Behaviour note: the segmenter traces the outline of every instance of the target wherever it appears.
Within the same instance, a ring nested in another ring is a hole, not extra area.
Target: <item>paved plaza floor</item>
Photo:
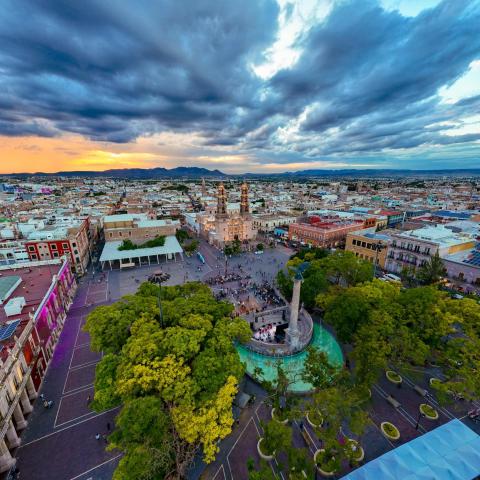
[[[177,262],[171,261],[157,265],[147,265],[124,271],[114,270],[83,277],[40,391],[49,400],[55,401],[53,408],[45,410],[38,399],[35,403],[34,410],[28,417],[28,425],[22,434],[22,444],[14,453],[17,458],[22,480],[110,480],[121,454],[117,452],[106,452],[104,440],[95,440],[96,433],[107,434],[107,424],[113,425],[118,408],[98,414],[90,409],[88,400],[93,398],[95,367],[102,355],[91,351],[89,335],[82,330],[86,315],[96,306],[113,302],[125,295],[134,293],[140,284],[159,268],[171,275],[166,285],[180,284],[192,280],[204,280],[209,277],[225,273],[225,258],[223,253],[202,241],[199,248],[206,262],[202,264],[196,255]],[[413,388],[414,383],[428,389],[428,374],[423,376],[413,371],[411,378],[405,377],[403,387],[398,388],[383,377],[373,389],[370,413],[373,423],[367,430],[362,442],[365,448],[366,462],[403,443],[455,417],[460,418],[479,433],[480,428],[466,417],[466,412],[473,406],[468,402],[459,402],[448,408],[440,407],[434,398],[429,401],[441,412],[438,421],[421,420],[418,431],[415,427],[418,416],[418,405],[425,401]],[[256,395],[255,404],[243,410],[231,435],[220,444],[221,449],[216,461],[205,469],[201,464],[192,470],[192,478],[245,480],[247,476],[246,464],[249,457],[259,462],[256,445],[262,431],[261,421],[269,419],[270,413],[264,404],[264,395],[258,385],[248,379],[245,391]],[[228,259],[227,271],[238,271],[240,265],[257,282],[272,281],[276,273],[293,252],[287,248],[280,246],[261,255],[246,254]],[[303,433],[299,422],[294,422],[294,443],[297,447],[308,448],[312,456],[321,443],[305,422]],[[393,421],[401,431],[401,440],[393,443],[385,439],[379,429],[380,423],[386,420]],[[384,398],[392,393],[402,405],[396,410]],[[278,466],[274,460],[270,467],[278,473]]]
[[[106,452],[104,439],[98,441],[95,437],[96,433],[107,434],[107,425],[113,426],[118,409],[98,414],[90,409],[89,399],[93,398],[93,386],[96,366],[102,355],[91,351],[89,334],[82,330],[87,314],[96,306],[111,303],[128,294],[134,293],[140,284],[159,268],[171,275],[166,285],[182,284],[186,281],[201,280],[212,274],[223,272],[225,267],[224,255],[216,249],[201,241],[200,250],[207,263],[202,264],[197,255],[180,260],[142,266],[129,270],[119,270],[91,273],[81,279],[74,302],[69,312],[60,338],[39,393],[54,401],[54,407],[46,410],[38,399],[35,403],[33,412],[29,415],[27,428],[22,432],[21,445],[14,453],[18,461],[21,478],[31,480],[110,480],[120,457],[120,452]],[[276,262],[284,262],[293,252],[281,246],[257,258],[251,273],[260,280],[264,271],[272,278],[277,270]],[[237,268],[240,263],[247,269],[247,263],[253,259],[253,253],[229,260],[228,268]]]

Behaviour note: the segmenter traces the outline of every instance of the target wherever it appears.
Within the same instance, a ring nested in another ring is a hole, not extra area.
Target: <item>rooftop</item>
[[[372,479],[393,480],[412,480],[425,479],[448,480],[474,480],[480,473],[480,436],[464,424],[459,419],[455,419],[386,453],[343,477],[343,480],[368,480]]]
[[[8,298],[13,299],[20,297],[25,298],[25,305],[22,309],[20,314],[7,316],[4,306],[0,307],[0,329],[13,321],[18,320],[16,327],[9,337],[4,340],[0,340],[0,345],[7,346],[13,337],[13,333],[18,336],[29,319],[29,313],[35,312],[47,293],[52,283],[53,276],[57,274],[62,267],[62,261],[58,260],[47,264],[41,265],[17,264],[8,268],[1,268],[0,286],[3,284],[4,289],[11,284],[11,292]]]
[[[140,248],[133,250],[117,250],[122,243],[122,241],[106,242],[100,258],[101,262],[120,260],[143,257],[172,254],[175,253],[182,253],[183,250],[175,236],[166,236],[164,246],[149,248]]]

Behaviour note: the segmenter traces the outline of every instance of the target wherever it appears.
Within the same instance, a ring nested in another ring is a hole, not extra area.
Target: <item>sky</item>
[[[480,0],[157,0],[81,0],[3,0],[0,16],[0,173],[189,166],[216,168],[228,173],[275,172],[311,169],[377,168],[439,169],[452,168],[480,168]]]

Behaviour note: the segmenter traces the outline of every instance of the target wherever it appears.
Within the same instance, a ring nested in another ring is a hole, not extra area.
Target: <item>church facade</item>
[[[253,220],[250,213],[248,195],[248,185],[244,182],[241,186],[240,206],[239,210],[229,208],[227,191],[222,181],[218,186],[217,193],[217,203],[215,212],[210,211],[200,216],[200,231],[202,235],[208,239],[210,243],[222,248],[226,245],[236,240],[243,242],[251,240],[256,237],[256,231],[253,224]]]

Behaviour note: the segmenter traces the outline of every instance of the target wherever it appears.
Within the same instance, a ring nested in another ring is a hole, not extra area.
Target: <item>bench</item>
[[[414,385],[413,389],[420,395],[423,397],[426,397],[428,393],[429,392],[425,389],[417,385]]]
[[[399,408],[401,405],[402,404],[395,399],[395,398],[390,395],[389,394],[386,398],[387,402],[391,404],[394,408]]]

